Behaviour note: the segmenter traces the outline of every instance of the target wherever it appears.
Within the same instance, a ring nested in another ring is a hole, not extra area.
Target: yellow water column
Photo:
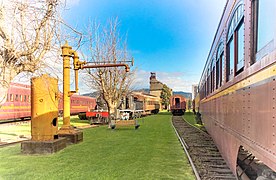
[[[61,128],[59,129],[58,134],[59,136],[67,138],[69,142],[73,143],[77,143],[83,139],[83,133],[77,130],[73,127],[71,126],[70,121],[70,96],[78,91],[78,70],[88,68],[97,68],[118,67],[125,67],[126,73],[130,69],[128,65],[123,63],[115,64],[108,63],[92,65],[88,65],[85,61],[81,62],[76,51],[72,50],[72,47],[68,45],[67,41],[62,47],[63,67],[63,124]],[[73,58],[73,61],[75,73],[75,91],[70,91],[70,59]],[[133,64],[133,58],[132,60],[132,66]]]
[[[82,141],[83,137],[82,132],[79,131],[74,128],[70,123],[70,96],[75,93],[77,92],[75,91],[70,91],[70,58],[72,57],[77,58],[74,56],[75,52],[73,51],[71,46],[69,46],[67,42],[62,47],[63,67],[63,124],[61,128],[60,128],[58,132],[59,136],[63,137],[67,137],[68,141],[73,143],[77,143],[80,141]]]

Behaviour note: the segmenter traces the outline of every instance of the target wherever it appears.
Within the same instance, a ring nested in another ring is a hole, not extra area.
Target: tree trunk
[[[117,105],[116,107],[117,103],[111,103],[108,105],[108,109],[111,120],[113,118],[117,119],[115,118],[117,118],[116,109]]]

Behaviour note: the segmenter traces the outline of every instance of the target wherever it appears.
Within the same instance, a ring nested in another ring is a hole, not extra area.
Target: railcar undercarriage
[[[263,180],[268,180],[272,179],[272,180],[276,179],[276,172],[275,172],[265,165],[255,156],[250,152],[244,148],[245,147],[240,146],[237,161],[237,178],[240,180],[250,179]]]

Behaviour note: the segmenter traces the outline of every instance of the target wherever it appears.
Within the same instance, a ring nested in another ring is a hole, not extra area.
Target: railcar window
[[[240,1],[240,2],[235,11],[230,22],[229,29],[228,28],[227,47],[227,71],[226,69],[227,75],[227,81],[231,80],[234,76],[238,74],[243,70],[244,64],[244,27],[243,23],[244,19],[243,16],[244,9],[243,5],[243,1]]]
[[[215,89],[215,57],[212,62],[212,83],[211,81],[212,85],[212,93]]]
[[[210,91],[210,69],[208,69],[208,73],[207,82],[207,95],[209,95]]]
[[[28,101],[27,100],[27,96],[25,94],[24,96],[24,102]]]
[[[207,95],[206,84],[206,80],[204,86],[203,92],[204,90],[203,94],[204,92],[204,97],[208,96]]]
[[[10,94],[10,100],[12,103],[13,99],[13,94]]]
[[[24,96],[20,95],[20,101],[23,102],[23,97]]]
[[[222,69],[222,65],[224,61],[224,46],[223,42],[221,42],[218,48],[217,52],[216,67],[216,89],[222,85],[222,74],[223,70]]]
[[[235,71],[240,72],[244,66],[244,26],[243,22],[239,28],[238,27],[237,33],[238,45],[237,43],[238,49],[238,57],[236,67],[237,65],[236,69],[238,69]]]
[[[19,97],[18,94],[16,94],[15,98],[15,102],[16,101],[20,100],[17,98]]]
[[[216,90],[220,85],[219,86],[220,79],[220,58],[218,58],[216,62]]]
[[[228,53],[227,64],[227,81],[231,80],[233,78],[234,66],[234,46],[233,37],[228,43],[227,48],[227,52],[228,50],[227,55]]]
[[[275,48],[275,41],[276,33],[275,35],[276,27],[275,19],[276,15],[276,10],[275,12],[276,7],[275,0],[258,0],[257,2],[256,0],[257,6],[257,45],[256,49],[257,53],[256,56],[256,60],[259,60],[268,53]]]

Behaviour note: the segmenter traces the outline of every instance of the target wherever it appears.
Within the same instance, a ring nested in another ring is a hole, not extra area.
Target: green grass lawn
[[[49,155],[24,155],[20,153],[20,144],[8,147],[0,148],[0,179],[94,179],[188,179],[195,179],[187,159],[179,142],[171,126],[171,115],[168,113],[161,113],[159,114],[143,118],[139,120],[140,126],[139,130],[134,130],[134,127],[125,128],[121,128],[114,130],[109,129],[105,126],[94,128],[84,129],[84,141],[79,144],[71,145],[55,154]]]

